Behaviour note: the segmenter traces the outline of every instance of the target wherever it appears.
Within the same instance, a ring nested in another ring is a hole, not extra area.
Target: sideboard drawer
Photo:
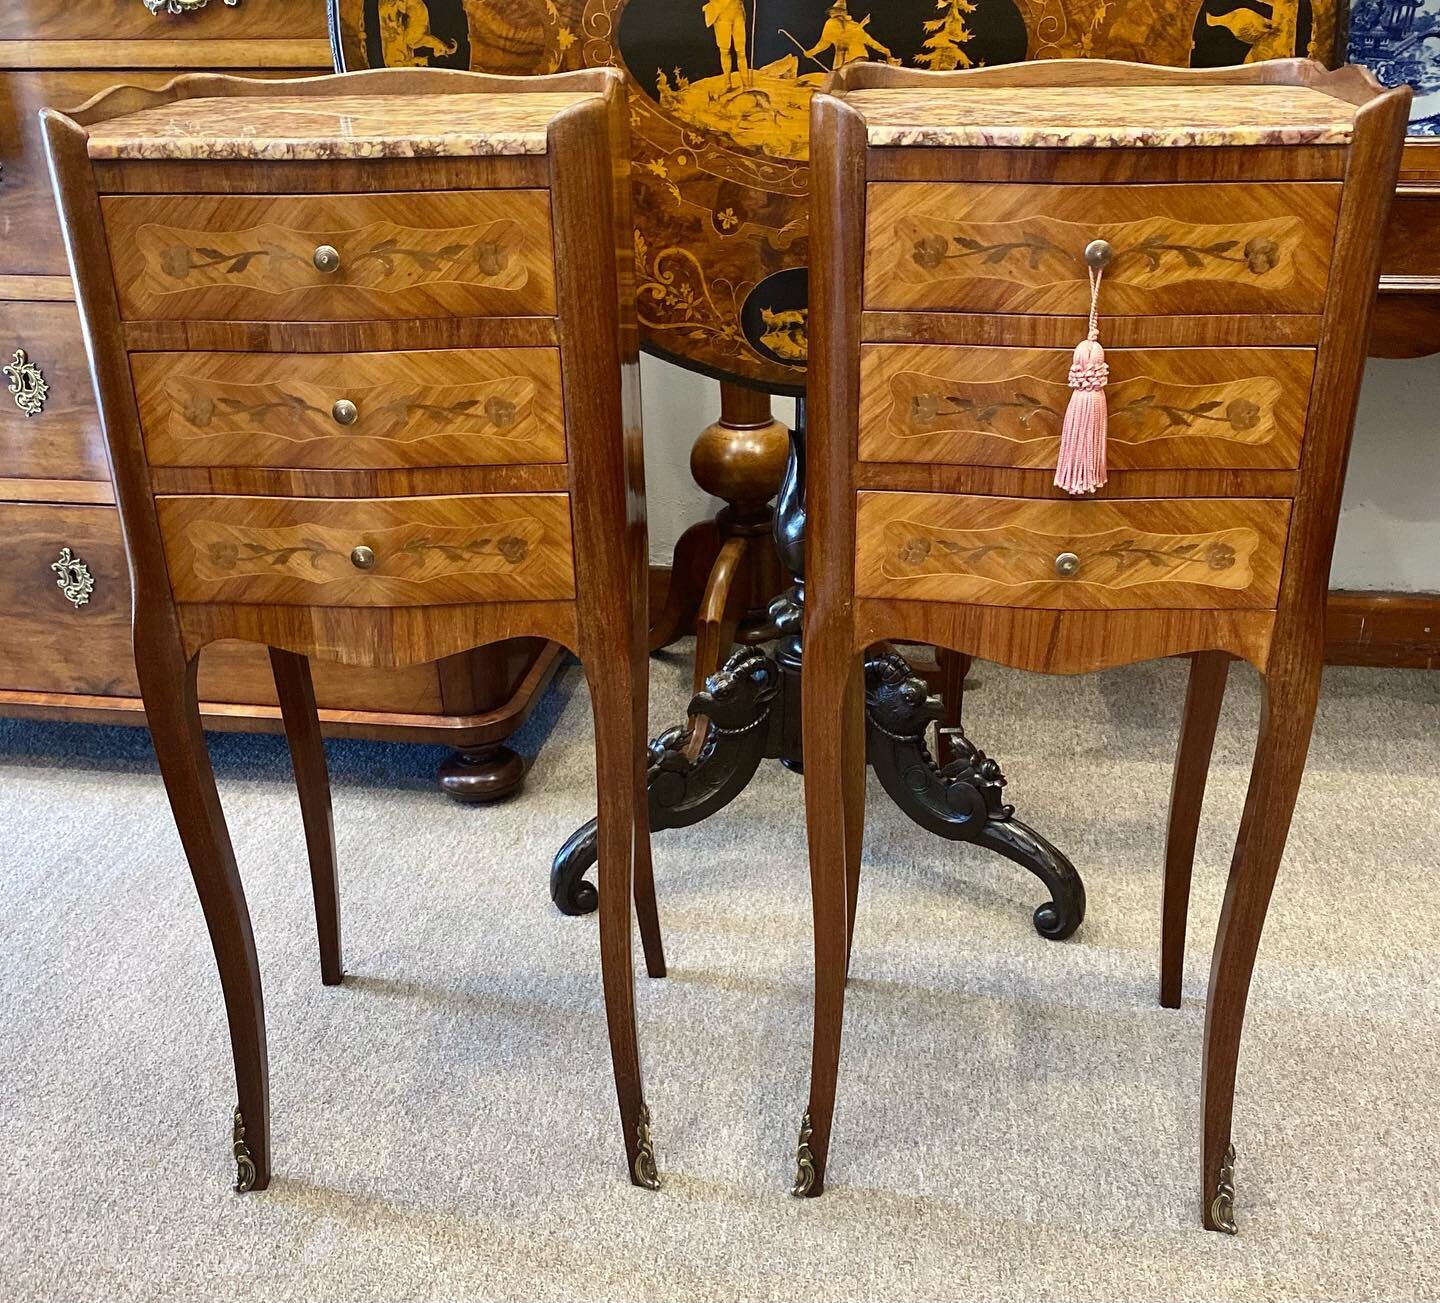
[[[153,466],[233,466],[286,468],[363,469],[564,462],[566,454],[559,355],[556,349],[517,348],[348,354],[132,353],[131,365],[148,459]]]
[[[0,478],[108,481],[109,475],[89,367],[76,306],[70,302],[0,301],[0,365],[6,369],[0,380]]]
[[[123,316],[133,319],[272,320],[351,320],[465,315],[548,316],[555,312],[554,271],[548,192],[511,189],[366,195],[274,196],[108,196],[102,204]]]
[[[1084,248],[1101,238],[1115,249],[1100,290],[1102,315],[1274,313],[1318,313],[1322,306],[1340,194],[1339,183],[1087,185],[928,183],[871,183],[867,188],[865,305],[870,308],[1087,314],[1090,294]]]
[[[8,690],[130,696],[138,695],[131,644],[131,598],[127,564],[118,514],[112,507],[68,504],[0,503],[0,532],[6,540],[6,558],[0,577],[0,687]]]
[[[1071,392],[1067,379],[1073,350],[919,345],[865,345],[861,352],[859,456],[868,461],[1053,468],[1056,464],[1061,426]],[[1108,460],[1110,469],[1297,468],[1315,356],[1312,349],[1192,349],[1108,350]]]
[[[1276,604],[1290,514],[1289,500],[1231,499],[1060,501],[917,493],[863,492],[858,494],[856,594],[865,597],[1065,609],[1273,608]]]
[[[225,603],[367,607],[396,607],[484,602],[569,599],[575,597],[568,494],[516,494],[345,500],[227,496],[162,496],[155,499],[175,600],[180,603]]]

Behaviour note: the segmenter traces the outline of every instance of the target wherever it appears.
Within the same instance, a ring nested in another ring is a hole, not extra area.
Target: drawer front
[[[564,462],[566,453],[558,350],[517,348],[356,354],[132,354],[131,363],[147,454],[152,465],[364,469]]]
[[[863,460],[1041,468],[1055,467],[1064,413],[1071,394],[1067,381],[1073,350],[869,344],[862,348],[859,454]],[[1108,459],[1109,469],[1297,468],[1315,356],[1309,349],[1107,349]]]
[[[175,601],[182,603],[231,603],[309,606],[396,607],[480,602],[568,599],[574,596],[569,500],[566,494],[519,494],[351,500],[200,496],[158,497],[156,502]]]
[[[0,503],[0,528],[6,540],[6,562],[0,572],[0,686],[8,690],[132,696],[138,695],[131,645],[128,569],[116,510],[105,506]]]
[[[455,315],[553,315],[555,308],[552,244],[548,191],[513,190],[371,195],[210,197],[112,196],[101,200],[123,315],[131,319],[282,320],[340,320],[441,317]],[[321,270],[321,249],[334,250],[334,270]]]
[[[24,0],[7,15],[0,41],[91,40],[102,41],[153,39],[171,41],[192,39],[261,41],[283,39],[324,39],[326,35],[325,0],[244,0],[240,3],[214,0],[188,12],[169,14],[162,4],[160,13],[153,15],[141,0],[87,0],[81,5],[72,0]]]
[[[0,478],[107,481],[109,476],[79,319],[74,303],[0,302],[0,366],[4,367],[0,395]]]
[[[1093,239],[1107,240],[1116,252],[1104,275],[1100,298],[1102,315],[1201,314],[1268,312],[1318,313],[1323,303],[1340,190],[1337,183],[1087,185],[878,183],[868,186],[866,304],[870,308],[1087,314],[1091,295],[1082,251]]]
[[[1381,261],[1381,276],[1422,277],[1432,284],[1440,285],[1440,205],[1440,188],[1427,193],[1397,193],[1385,231]]]
[[[1235,499],[1060,501],[917,493],[861,492],[858,496],[856,592],[859,596],[1054,609],[1272,609],[1276,604],[1290,511],[1289,500]]]

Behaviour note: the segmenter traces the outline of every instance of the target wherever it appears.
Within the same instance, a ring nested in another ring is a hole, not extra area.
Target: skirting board
[[[1337,590],[1330,593],[1327,611],[1326,663],[1330,664],[1402,668],[1440,669],[1440,594],[1422,594]],[[649,588],[652,609],[658,609],[664,601],[672,573],[669,566],[651,565]]]

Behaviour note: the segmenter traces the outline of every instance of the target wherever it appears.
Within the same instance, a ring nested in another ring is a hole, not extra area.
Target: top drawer
[[[1082,250],[1094,239],[1108,240],[1116,254],[1105,271],[1100,298],[1101,315],[1318,313],[1322,307],[1340,195],[1338,183],[1080,185],[925,183],[871,183],[867,188],[866,307],[878,309],[1087,314],[1090,289]]]
[[[267,196],[110,196],[101,200],[122,313],[127,319],[282,320],[350,320],[464,315],[547,316],[555,312],[553,253],[548,191],[508,190],[368,195]]]
[[[256,42],[281,39],[325,39],[326,33],[325,0],[223,0],[213,0],[190,12],[170,13],[162,3],[159,13],[152,14],[142,0],[26,0],[9,8],[0,41],[81,40],[109,41],[146,39],[175,40],[242,40]]]

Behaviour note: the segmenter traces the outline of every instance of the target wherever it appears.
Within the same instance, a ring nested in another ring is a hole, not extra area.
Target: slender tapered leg
[[[633,842],[634,864],[633,895],[647,973],[651,979],[665,978],[667,971],[656,896],[649,822],[648,770],[648,661],[645,675],[632,697],[632,727],[641,751],[641,815],[634,825]]]
[[[269,653],[299,797],[310,867],[323,985],[339,985],[343,979],[340,912],[336,870],[337,858],[328,772],[309,661],[306,656],[271,647]]]
[[[857,659],[844,695],[844,711],[841,744],[844,749],[842,765],[845,788],[843,803],[845,848],[846,914],[846,958],[847,974],[852,949],[860,883],[865,815],[866,779],[866,748],[867,734],[863,671],[863,658]]]
[[[613,1067],[631,1182],[653,1190],[659,1183],[650,1130],[650,1117],[644,1101],[637,1035],[631,929],[631,898],[638,847],[648,844],[648,811],[645,776],[646,735],[636,702],[646,700],[648,674],[643,647],[637,657],[626,647],[586,665],[595,723],[597,779],[598,902],[602,972]]]
[[[1188,907],[1196,840],[1210,762],[1231,659],[1227,653],[1208,651],[1193,654],[1173,777],[1165,857],[1160,968],[1160,1005],[1169,1008],[1179,1008],[1184,959]]]
[[[836,745],[837,732],[847,737],[853,730],[848,697],[861,690],[862,659],[851,651],[843,639],[812,622],[806,627],[805,672],[802,681],[802,720],[805,761],[804,778],[814,928],[815,990],[811,1087],[797,1151],[797,1171],[792,1194],[813,1197],[823,1191],[837,1082],[847,969],[850,904],[849,846],[858,843],[859,827],[852,827],[844,809],[847,795],[864,781],[864,751],[851,745]]]
[[[1218,928],[1207,1002],[1202,1083],[1203,1107],[1202,1197],[1205,1228],[1234,1233],[1234,1158],[1231,1130],[1238,1051],[1248,992],[1259,941],[1302,778],[1320,685],[1320,662],[1318,654],[1300,666],[1272,670],[1266,679],[1259,735],[1237,849],[1232,862]]]
[[[239,1098],[227,1137],[235,1155],[237,1192],[267,1188],[271,1174],[268,1065],[261,984],[251,924],[200,721],[197,685],[198,656],[185,661],[174,627],[146,628],[137,621],[134,638],[137,670],[148,723],[160,769],[209,932],[223,990]]]

